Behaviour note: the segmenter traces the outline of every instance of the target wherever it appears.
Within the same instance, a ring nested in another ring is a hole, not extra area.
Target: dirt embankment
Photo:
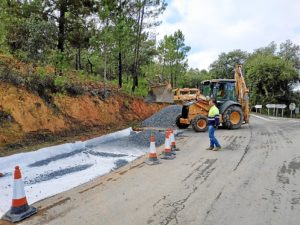
[[[120,93],[111,93],[109,97],[104,100],[98,96],[88,93],[75,97],[59,94],[55,95],[51,95],[51,105],[36,94],[24,88],[5,83],[0,83],[0,156],[11,154],[19,151],[23,151],[30,146],[47,144],[47,145],[59,142],[89,138],[95,136],[107,133],[138,122],[150,116],[164,107],[166,105],[160,104],[146,104],[142,99],[132,98]]]

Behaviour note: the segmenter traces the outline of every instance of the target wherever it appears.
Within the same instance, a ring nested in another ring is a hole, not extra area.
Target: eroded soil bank
[[[132,125],[136,124],[162,109],[167,105],[154,103],[150,104],[146,103],[141,99],[128,96],[117,91],[112,91],[107,98],[103,99],[103,97],[94,90],[86,92],[82,95],[74,97],[68,95],[48,93],[47,99],[39,97],[38,93],[31,92],[24,87],[19,87],[6,83],[0,83],[0,156],[8,155],[41,147],[71,141],[86,139],[104,134]]]

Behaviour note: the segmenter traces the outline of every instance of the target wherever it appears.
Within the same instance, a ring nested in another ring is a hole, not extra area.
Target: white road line
[[[289,122],[298,123],[300,123],[300,120],[289,120]]]
[[[280,121],[291,122],[296,123],[300,123],[300,120],[297,120],[288,118],[284,118],[280,117],[281,118],[277,117],[279,118],[275,117],[271,117],[267,118],[252,114],[251,115],[251,116],[267,121],[275,121],[273,122],[277,121],[275,122]]]
[[[261,119],[267,121],[274,121],[267,118],[263,117],[257,115],[251,114],[251,116]]]

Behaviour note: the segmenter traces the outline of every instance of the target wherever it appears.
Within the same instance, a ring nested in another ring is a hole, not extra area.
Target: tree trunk
[[[90,66],[90,73],[93,74],[94,73],[93,70],[93,65],[90,60],[91,59],[88,59],[88,63]]]
[[[180,63],[176,62],[175,72],[174,77],[174,84],[173,88],[176,88],[177,86],[177,75],[181,72],[178,71],[179,69],[178,70],[179,64]]]
[[[173,80],[173,75],[172,71],[173,73],[172,68],[172,64],[170,63],[169,67],[170,65],[170,73],[171,87],[173,88],[174,83]]]
[[[106,99],[106,91],[107,75],[107,35],[105,32],[105,37],[104,50],[105,61],[104,72],[104,99]],[[105,28],[109,27],[108,26],[108,17],[106,20],[106,26]],[[105,30],[106,33],[107,31]]]
[[[75,70],[77,71],[79,69],[78,66],[78,52],[76,53],[75,62]]]
[[[162,76],[164,76],[165,64],[165,59],[164,57],[162,68]]]
[[[78,50],[78,67],[80,71],[82,69],[81,60],[81,47],[79,47]]]
[[[67,8],[66,1],[62,0],[64,1],[60,1],[59,9],[60,15],[58,21],[59,24],[58,25],[59,30],[58,37],[58,46],[57,46],[60,51],[60,52],[64,52],[65,33],[65,14],[67,10]]]
[[[119,61],[118,66],[118,76],[119,88],[122,88],[122,68],[123,70],[122,65],[122,54],[120,51],[118,54],[118,63]]]
[[[77,70],[81,70],[82,69],[81,60],[81,47],[78,47],[77,49],[76,58],[75,69]]]
[[[59,15],[58,24],[59,29],[58,38],[58,50],[62,53],[64,52],[65,34],[65,14],[67,10],[66,0],[65,2],[64,0],[60,2],[59,7],[60,17]],[[59,64],[60,66],[59,70],[59,74],[60,76],[63,75],[62,67],[61,67],[63,59],[63,55],[62,55],[59,60],[60,60]]]
[[[142,27],[143,23],[145,6],[146,0],[144,0],[141,9],[139,10],[138,19],[137,37],[136,41],[135,56],[133,71],[133,83],[132,92],[134,92],[136,86],[137,88],[138,86],[138,75],[139,61],[140,45],[141,39]]]

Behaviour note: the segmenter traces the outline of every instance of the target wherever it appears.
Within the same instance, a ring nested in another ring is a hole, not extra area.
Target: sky
[[[167,0],[168,6],[161,18],[162,23],[157,29],[157,39],[160,40],[166,35],[172,34],[179,29],[183,31],[186,45],[190,46],[191,50],[188,55],[189,66],[193,68],[203,69],[207,69],[212,62],[218,59],[218,55],[234,50],[239,49],[250,53],[259,48],[268,46],[273,41],[278,45],[290,39],[294,44],[300,45],[300,0],[200,0]]]

